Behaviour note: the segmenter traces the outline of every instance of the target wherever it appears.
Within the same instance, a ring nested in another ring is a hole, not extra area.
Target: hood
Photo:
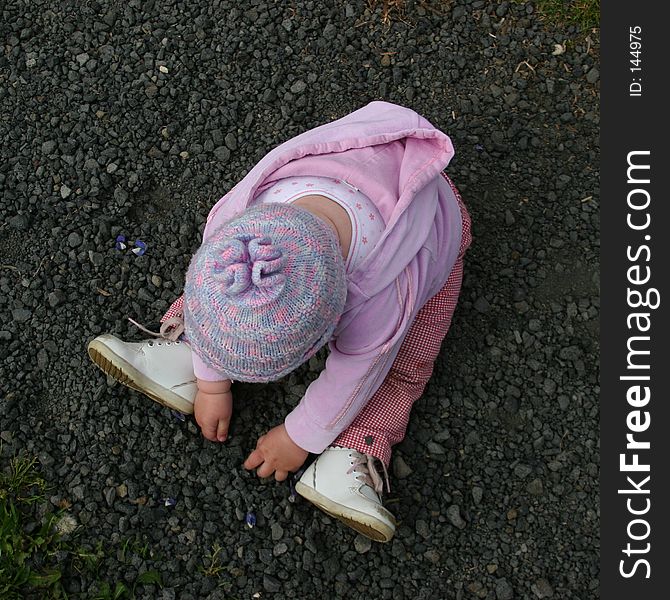
[[[343,179],[367,195],[377,206],[386,224],[384,234],[375,248],[350,277],[354,293],[359,294],[362,300],[372,296],[395,280],[424,243],[440,213],[439,174],[447,165],[455,153],[449,137],[412,110],[387,102],[376,101],[340,119],[310,130],[285,142],[270,152],[225,196],[211,210],[203,236],[203,242],[220,225],[245,209],[264,188],[281,178],[296,175],[317,175]]]

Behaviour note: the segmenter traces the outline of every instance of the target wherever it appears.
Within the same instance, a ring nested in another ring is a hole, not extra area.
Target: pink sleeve
[[[196,353],[192,351],[191,353],[194,371],[195,376],[199,379],[207,381],[220,381],[229,379],[208,366],[198,357]]]
[[[297,445],[310,452],[318,454],[324,451],[351,423],[381,385],[391,366],[399,348],[399,344],[356,356],[342,354],[331,342],[331,349],[325,368],[317,379],[311,383],[300,403],[285,419],[285,426],[288,434]]]
[[[285,427],[292,440],[303,449],[313,453],[321,453],[349,426],[381,385],[392,365],[407,332],[405,311],[410,309],[402,295],[396,293],[396,287],[392,285],[361,310],[356,317],[337,338],[329,344],[329,354],[324,369],[318,378],[310,384],[301,402],[285,419]]]

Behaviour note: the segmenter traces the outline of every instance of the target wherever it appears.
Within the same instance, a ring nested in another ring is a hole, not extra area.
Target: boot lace
[[[376,458],[370,455],[360,453],[350,454],[353,461],[352,465],[347,472],[348,475],[354,472],[358,473],[361,477],[362,481],[374,489],[376,493],[381,494],[384,488],[384,483],[386,483],[387,492],[390,493],[390,486],[387,468],[383,461],[379,461],[383,467],[384,479],[382,479],[375,464]]]
[[[177,341],[180,336],[184,331],[184,322],[182,316],[174,316],[162,323],[159,332],[153,332],[131,318],[127,319],[142,331],[155,337],[159,337],[171,341]]]

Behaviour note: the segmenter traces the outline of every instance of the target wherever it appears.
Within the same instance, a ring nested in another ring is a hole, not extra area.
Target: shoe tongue
[[[364,483],[362,483],[359,489],[360,493],[370,500],[376,503],[380,503],[379,497],[375,491],[372,487]]]

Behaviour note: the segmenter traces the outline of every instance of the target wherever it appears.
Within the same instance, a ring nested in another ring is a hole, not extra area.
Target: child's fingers
[[[287,471],[277,470],[275,473],[275,478],[277,482],[283,481],[288,477],[288,473]]]
[[[217,429],[216,433],[216,437],[219,442],[224,442],[227,438],[229,422],[228,420],[219,420]]]
[[[263,478],[270,477],[274,471],[274,467],[269,462],[265,461],[257,470],[258,477]]]
[[[250,470],[255,468],[259,466],[264,460],[262,453],[256,448],[249,456],[243,464],[244,468]]]
[[[217,427],[216,423],[209,423],[201,425],[201,432],[205,438],[211,441],[216,441]]]

